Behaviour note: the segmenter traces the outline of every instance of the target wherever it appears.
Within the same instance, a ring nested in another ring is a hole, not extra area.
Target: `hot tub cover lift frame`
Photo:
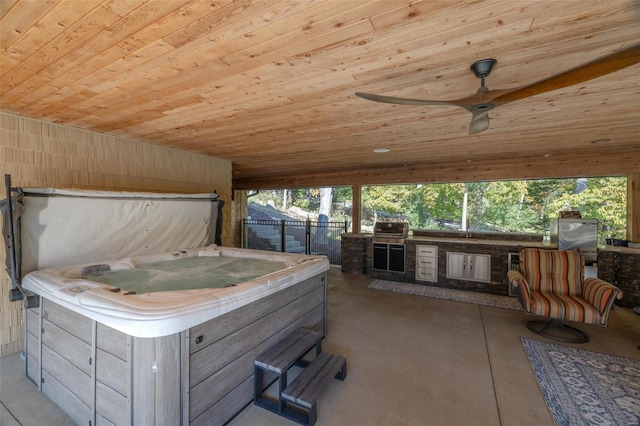
[[[11,279],[11,288],[9,296],[11,302],[23,300],[26,308],[32,308],[39,306],[39,299],[37,295],[22,288],[21,281],[22,271],[21,218],[26,209],[23,200],[24,196],[30,194],[21,188],[11,186],[11,178],[10,174],[5,174],[5,181],[6,199],[0,201],[0,212],[3,218],[3,232],[6,255],[6,269]],[[217,217],[213,228],[208,231],[208,244],[213,243],[222,246],[222,209],[225,203],[219,199],[215,190],[212,197],[217,203]]]
[[[11,278],[11,289],[9,293],[9,297],[11,302],[25,300],[25,304],[27,308],[37,307],[39,302],[38,297],[34,294],[23,289],[20,283],[20,272],[21,256],[20,243],[21,239],[20,230],[20,218],[24,211],[24,206],[22,200],[24,194],[23,189],[11,186],[11,176],[5,173],[5,187],[7,199],[0,201],[0,211],[3,217],[3,234],[5,238],[6,262],[6,269]]]

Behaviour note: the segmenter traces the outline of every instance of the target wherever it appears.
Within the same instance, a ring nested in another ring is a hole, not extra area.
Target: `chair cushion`
[[[601,318],[600,314],[596,308],[581,297],[547,292],[531,291],[531,313],[537,315],[568,320],[578,322],[582,322],[596,325],[600,325]]]
[[[523,268],[523,273],[530,286],[532,291],[549,292],[559,294],[566,294],[572,296],[580,296],[582,293],[582,282],[584,271],[584,262],[581,255],[578,251],[566,251],[531,249],[523,249],[521,255],[521,264]]]

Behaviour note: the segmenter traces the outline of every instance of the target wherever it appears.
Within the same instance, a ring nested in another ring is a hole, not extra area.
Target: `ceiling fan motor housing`
[[[487,59],[482,59],[472,64],[470,68],[477,77],[482,79],[490,74],[494,65],[497,63],[497,59],[489,58]]]

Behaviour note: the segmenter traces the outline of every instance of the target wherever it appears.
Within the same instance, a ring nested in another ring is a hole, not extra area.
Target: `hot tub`
[[[330,265],[326,258],[209,246],[164,253],[34,271],[24,277],[22,287],[41,296],[40,306],[27,311],[27,374],[52,399],[79,424],[205,424],[223,424],[253,399],[253,360],[259,354],[296,328],[304,327],[325,333],[326,309],[326,272]]]
[[[14,224],[7,249],[13,296],[25,295],[25,374],[79,425],[223,425],[253,400],[254,358],[300,326],[326,334],[326,275],[330,263],[322,257],[220,247],[222,203],[215,194],[166,194],[48,189],[16,190],[16,197],[0,203],[5,223]]]
[[[64,307],[134,337],[159,337],[179,332],[248,304],[328,270],[327,258],[212,246],[156,254],[40,270],[29,273],[22,280],[23,287]]]

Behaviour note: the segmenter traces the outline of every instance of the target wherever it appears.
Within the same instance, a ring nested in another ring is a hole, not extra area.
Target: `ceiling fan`
[[[461,107],[470,112],[472,116],[468,134],[480,133],[489,127],[489,111],[499,106],[542,93],[569,86],[593,79],[619,70],[640,62],[640,43],[638,43],[547,78],[512,89],[492,90],[485,86],[485,81],[497,61],[493,59],[482,59],[472,64],[470,69],[481,81],[481,85],[475,94],[464,98],[446,101],[426,100],[395,97],[356,92],[356,96],[373,101],[396,104],[413,105],[444,105]]]

